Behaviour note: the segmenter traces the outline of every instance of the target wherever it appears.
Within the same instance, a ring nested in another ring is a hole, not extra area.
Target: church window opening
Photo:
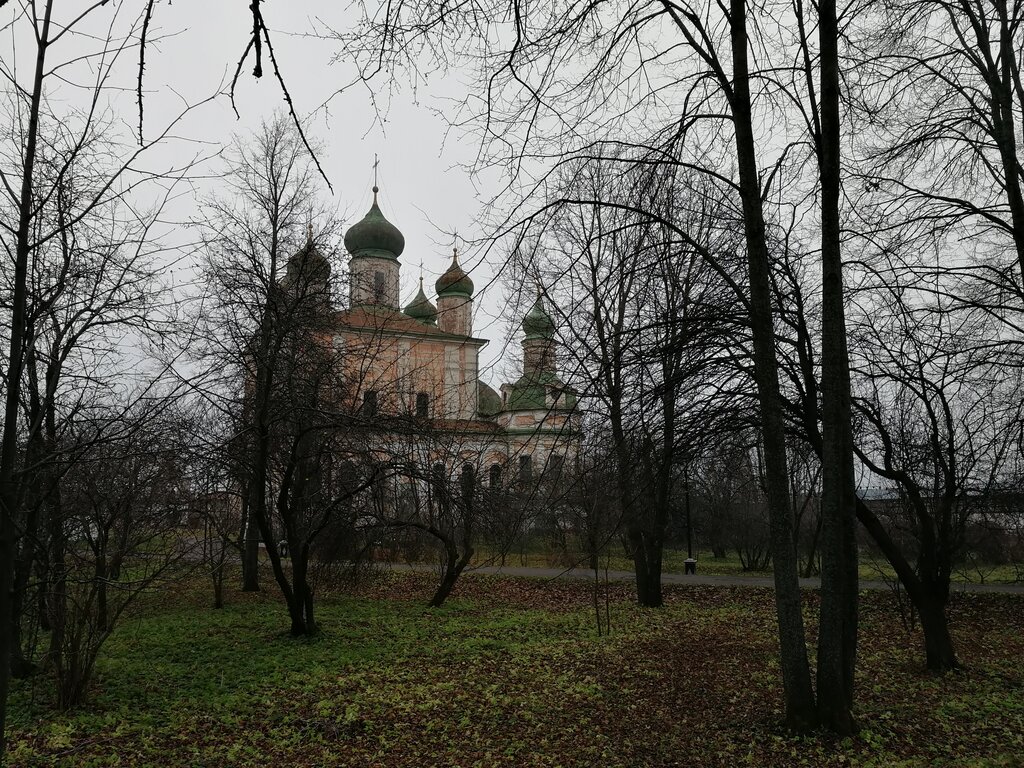
[[[379,270],[374,273],[374,295],[379,298],[383,296],[385,289],[385,274]]]
[[[446,475],[444,465],[440,463],[436,463],[432,465],[430,475],[430,490],[433,504],[441,503],[446,496]]]
[[[493,489],[501,488],[502,474],[502,467],[496,463],[490,466],[489,471],[489,486]]]
[[[373,416],[377,414],[378,408],[378,394],[376,390],[369,390],[364,393],[362,411],[363,415],[368,416]]]
[[[465,463],[462,468],[460,480],[460,487],[462,495],[464,499],[470,499],[474,496],[475,490],[475,469],[473,465],[469,463]]]
[[[519,479],[524,482],[529,482],[532,478],[532,455],[521,455],[519,458]]]
[[[429,414],[429,394],[425,392],[419,392],[416,394],[415,409],[415,416],[421,418],[426,418]]]
[[[564,462],[564,456],[561,454],[553,453],[549,458],[549,472],[552,479],[556,480],[560,479],[563,470]]]

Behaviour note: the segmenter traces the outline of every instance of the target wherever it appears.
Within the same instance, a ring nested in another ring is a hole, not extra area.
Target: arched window
[[[496,489],[501,487],[502,477],[502,469],[500,465],[494,462],[489,469],[489,488]]]
[[[475,476],[475,469],[473,465],[469,463],[465,463],[462,468],[460,480],[460,489],[464,499],[469,499],[473,497],[475,493],[475,487],[476,483]]]
[[[372,416],[376,415],[378,408],[378,394],[376,390],[368,390],[364,392],[363,401],[362,412],[364,416]]]
[[[421,418],[425,418],[429,416],[429,394],[425,392],[418,392],[416,395],[415,412],[416,417]]]
[[[532,455],[519,455],[519,479],[523,482],[529,482],[532,478]]]
[[[431,493],[435,501],[442,502],[447,498],[447,479],[444,465],[441,463],[436,463],[432,465],[430,473],[430,487]]]
[[[548,463],[548,472],[551,479],[556,481],[560,479],[563,471],[564,463],[564,458],[563,454],[553,453],[549,456]]]

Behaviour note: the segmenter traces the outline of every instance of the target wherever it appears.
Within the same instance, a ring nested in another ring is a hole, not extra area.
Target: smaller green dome
[[[478,403],[478,412],[480,416],[489,417],[494,415],[502,410],[502,401],[500,396],[492,387],[481,381],[477,381]]]
[[[539,289],[535,302],[522,321],[522,328],[526,335],[525,339],[553,339],[555,334],[555,323],[544,307],[541,293]]]
[[[421,277],[419,281],[419,288],[417,294],[410,303],[403,311],[406,315],[415,319],[422,323],[429,325],[436,325],[437,315],[437,310],[434,304],[430,302],[425,294],[423,286],[423,278]]]
[[[313,281],[326,283],[329,279],[331,274],[331,268],[328,260],[315,245],[312,230],[311,223],[307,227],[307,243],[287,260],[283,285],[296,285],[302,282],[309,282]]]
[[[462,294],[472,297],[474,289],[474,284],[467,274],[458,263],[458,249],[454,248],[451,267],[435,282],[435,290],[439,296],[447,294]]]
[[[374,196],[371,208],[361,220],[348,229],[344,237],[345,248],[354,256],[372,256],[397,259],[404,250],[405,240],[401,231],[384,217],[377,203],[378,188],[374,185],[373,190]]]

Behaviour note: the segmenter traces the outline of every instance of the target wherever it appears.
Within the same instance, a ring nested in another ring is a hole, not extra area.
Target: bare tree
[[[1019,139],[1015,130],[1024,102],[1020,56],[1024,8],[1001,0],[928,0],[874,6],[850,31],[851,115],[856,119],[866,190],[893,220],[916,222],[916,236],[903,227],[900,237],[932,237],[936,232],[952,235],[964,249],[963,231],[972,233],[966,249],[979,251],[978,279],[992,287],[1011,291],[1019,311],[1024,274],[1024,199]]]
[[[447,600],[461,575],[471,566],[479,542],[487,536],[488,523],[501,518],[502,535],[515,536],[523,519],[518,511],[543,502],[542,482],[532,477],[502,476],[503,464],[487,464],[506,448],[488,432],[461,434],[446,428],[445,420],[392,411],[378,416],[379,426],[368,435],[372,449],[364,460],[363,474],[373,481],[357,503],[374,539],[390,540],[418,554],[423,546],[435,555],[439,571],[439,582],[430,600],[430,606],[440,606]],[[395,533],[403,538],[395,542]],[[513,523],[504,518],[511,514]],[[383,432],[385,440],[376,439]]]
[[[857,322],[857,405],[864,429],[856,448],[863,463],[895,490],[899,504],[877,506],[862,502],[862,519],[879,530],[875,538],[896,570],[922,621],[928,667],[940,671],[958,666],[946,614],[953,567],[966,548],[966,527],[985,508],[985,501],[1008,475],[1021,416],[1021,404],[1015,394],[1021,383],[1017,357],[991,344],[995,322],[979,311],[971,317],[945,311],[952,302],[942,299],[926,301],[927,292],[911,293],[894,281],[887,311],[875,305]]]
[[[767,514],[762,484],[758,473],[756,444],[746,435],[742,433],[723,438],[717,445],[706,450],[700,455],[693,469],[693,479],[705,529],[712,531],[716,541],[735,550],[745,571],[765,570],[771,562]]]
[[[552,284],[569,374],[593,414],[607,419],[616,457],[617,497],[637,580],[638,600],[643,606],[661,605],[661,561],[680,462],[717,382],[723,377],[723,352],[732,322],[731,289],[690,244],[717,247],[730,236],[713,197],[690,191],[695,180],[670,168],[636,168],[628,159],[613,156],[587,159],[565,167],[564,182],[544,214],[532,220],[545,253],[547,277]]]
[[[52,543],[61,548],[51,559],[55,570],[47,584],[46,605],[51,630],[47,662],[56,676],[58,705],[64,709],[80,703],[86,695],[99,651],[113,630],[118,619],[143,592],[162,587],[167,580],[178,575],[174,568],[188,550],[167,543],[177,537],[187,507],[186,468],[181,466],[183,429],[166,403],[155,402],[126,409],[122,405],[94,408],[76,418],[77,441],[91,446],[87,460],[76,462],[62,478],[63,535]]]
[[[354,491],[344,489],[335,496],[330,463],[343,449],[337,444],[342,427],[354,416],[343,407],[347,390],[342,354],[334,347],[330,257],[337,223],[318,207],[315,169],[303,142],[287,119],[280,117],[262,127],[250,144],[238,139],[229,157],[226,176],[229,195],[207,201],[204,226],[210,294],[204,298],[206,360],[216,365],[204,386],[223,412],[239,418],[231,444],[236,452],[237,474],[244,486],[246,587],[253,589],[258,555],[256,531],[264,542],[273,573],[288,606],[293,635],[314,634],[313,594],[309,576],[311,546],[340,502]],[[313,233],[314,218],[320,223],[319,232]]]
[[[18,638],[6,630],[11,620],[13,604],[24,591],[14,580],[24,580],[26,547],[38,550],[35,542],[24,539],[19,517],[27,479],[24,458],[32,451],[33,471],[46,465],[41,453],[52,454],[54,429],[45,438],[46,415],[69,350],[82,349],[81,337],[103,324],[99,317],[106,292],[118,281],[115,267],[98,282],[99,295],[74,297],[81,253],[70,261],[75,267],[67,271],[67,254],[76,252],[72,229],[88,219],[103,220],[118,201],[132,200],[134,192],[149,181],[183,175],[191,161],[163,176],[135,171],[136,162],[152,145],[167,138],[177,120],[172,120],[135,148],[111,153],[111,145],[90,156],[110,136],[100,137],[111,125],[105,116],[110,83],[142,21],[142,15],[128,15],[110,26],[108,38],[96,37],[84,28],[95,16],[113,10],[108,3],[96,3],[84,9],[68,9],[50,1],[39,3],[20,3],[13,21],[14,38],[27,43],[33,64],[27,71],[2,65],[11,129],[0,153],[5,194],[0,209],[0,235],[11,263],[3,323],[6,359],[3,433],[0,442],[0,618],[6,629],[0,635],[0,759],[3,751],[3,732],[12,646]],[[78,300],[85,308],[85,317],[47,337],[53,320]],[[80,112],[46,95],[58,92],[61,84],[85,95]],[[38,510],[39,497],[33,497],[26,522],[40,534]],[[90,255],[94,264],[103,264],[103,253]],[[51,313],[46,304],[51,300],[60,308]],[[28,400],[28,419],[20,408]],[[22,563],[16,577],[14,563]]]

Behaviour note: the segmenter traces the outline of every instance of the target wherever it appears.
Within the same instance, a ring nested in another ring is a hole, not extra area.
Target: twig
[[[139,111],[139,140],[140,146],[144,146],[143,135],[143,83],[145,60],[145,54],[148,30],[155,0],[147,0],[144,19],[140,39],[140,44],[139,65],[137,83],[137,99]],[[2,0],[0,5],[4,4]]]
[[[295,110],[293,100],[280,71],[270,37],[260,7],[261,0],[252,0],[250,7],[253,18],[252,34],[236,66],[229,91],[232,108],[238,119],[239,115],[235,100],[235,89],[242,68],[251,50],[255,49],[255,64],[252,75],[258,79],[263,76],[262,59],[262,40],[266,45],[276,79],[280,86],[292,120],[304,145],[319,173],[333,195],[333,187],[308,140]]]

